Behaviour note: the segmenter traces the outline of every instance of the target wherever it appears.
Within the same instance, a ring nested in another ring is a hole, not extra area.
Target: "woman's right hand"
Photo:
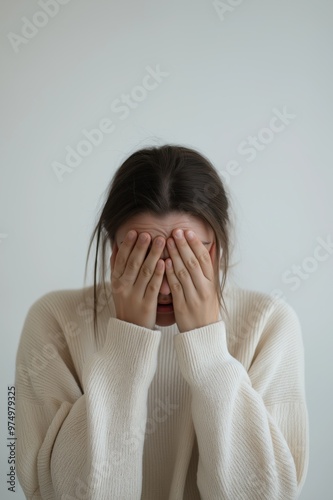
[[[111,261],[111,288],[116,311],[116,317],[121,320],[151,329],[155,326],[158,297],[159,292],[162,282],[165,269],[164,260],[160,259],[161,254],[165,245],[165,239],[160,236],[156,237],[147,256],[146,255],[151,239],[149,233],[140,233],[139,236],[135,230],[131,230],[126,236],[119,249],[116,245],[112,252]],[[132,233],[133,239],[129,238]],[[141,240],[145,238],[145,242]]]

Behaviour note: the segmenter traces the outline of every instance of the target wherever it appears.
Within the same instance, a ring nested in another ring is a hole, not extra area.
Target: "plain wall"
[[[15,496],[7,490],[7,386],[13,384],[16,351],[24,320],[31,304],[47,291],[82,287],[88,242],[106,189],[114,172],[129,153],[147,144],[179,143],[196,148],[211,159],[230,190],[235,223],[234,278],[240,286],[269,293],[277,289],[298,313],[303,329],[311,445],[308,477],[301,496],[302,500],[327,499],[331,496],[332,430],[331,382],[333,378],[332,347],[332,308],[333,248],[317,252],[317,247],[333,238],[332,169],[332,29],[333,3],[327,0],[225,1],[225,12],[211,1],[152,1],[62,0],[62,5],[44,1],[1,0],[2,110],[1,129],[2,148],[0,200],[1,342],[1,468],[0,497],[5,500]],[[112,121],[112,131],[103,133],[100,144],[92,146],[70,169],[66,163],[66,148],[77,148],[86,131],[108,123],[105,119]],[[17,479],[15,498],[24,499]],[[160,71],[162,76],[144,77],[154,71]],[[66,172],[59,176],[59,164],[65,165]],[[120,104],[131,94],[131,105]],[[283,121],[273,119],[284,112]],[[248,144],[257,139],[257,147]]]

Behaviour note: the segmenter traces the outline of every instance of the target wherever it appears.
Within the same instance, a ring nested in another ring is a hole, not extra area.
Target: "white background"
[[[1,134],[4,155],[1,162],[0,223],[1,288],[1,404],[0,499],[25,498],[18,484],[16,494],[7,492],[7,385],[13,385],[16,350],[25,317],[34,300],[50,290],[83,287],[84,267],[88,243],[104,193],[114,172],[129,153],[147,144],[180,143],[197,149],[209,157],[224,177],[230,161],[237,161],[237,175],[228,176],[235,223],[234,277],[241,286],[266,292],[279,289],[298,314],[303,328],[306,362],[306,386],[310,420],[311,445],[308,477],[301,496],[302,500],[331,499],[332,429],[332,285],[333,255],[326,252],[326,260],[317,262],[313,258],[319,239],[333,238],[332,207],[332,29],[333,4],[329,0],[225,1],[229,11],[218,13],[212,1],[198,0],[141,1],[63,0],[56,15],[40,15],[42,1],[1,0],[2,107]],[[66,147],[76,148],[84,138],[82,130],[96,128],[104,117],[113,121],[114,131],[103,136],[103,141],[60,181],[53,168],[54,162],[65,163]],[[110,108],[123,94],[144,95],[134,87],[142,84],[149,65],[154,70],[158,66],[167,76],[128,112],[127,116]],[[293,118],[271,137],[267,130],[276,110],[285,109]],[[250,136],[262,137],[266,144],[252,156],[239,149]],[[289,282],[294,266],[301,266],[302,279]],[[24,18],[41,26],[29,35]]]

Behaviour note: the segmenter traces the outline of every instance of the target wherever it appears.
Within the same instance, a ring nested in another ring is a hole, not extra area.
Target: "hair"
[[[102,263],[99,280],[105,290],[105,252],[108,244],[112,246],[115,241],[116,233],[120,226],[133,216],[146,213],[158,216],[166,215],[172,212],[180,212],[197,217],[210,225],[214,232],[216,240],[215,283],[219,305],[227,315],[226,305],[223,296],[223,292],[226,282],[230,256],[230,231],[229,202],[226,190],[217,171],[209,160],[199,152],[184,146],[166,144],[168,145],[146,147],[131,154],[121,165],[115,173],[109,185],[106,200],[100,211],[100,216],[90,239],[85,268],[85,277],[87,272],[87,265],[92,244],[97,234],[94,270],[94,329],[96,333],[97,321],[97,271],[98,257],[101,242],[101,253]],[[219,278],[219,270],[224,271],[221,284]]]

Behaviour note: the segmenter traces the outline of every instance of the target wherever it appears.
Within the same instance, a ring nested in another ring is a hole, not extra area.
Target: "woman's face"
[[[178,228],[185,230],[192,229],[209,252],[214,266],[216,254],[216,244],[214,232],[211,226],[200,218],[192,215],[178,212],[173,212],[163,216],[158,216],[147,213],[143,214],[139,214],[127,220],[117,231],[115,241],[112,247],[112,252],[116,254],[127,233],[132,229],[136,230],[138,233],[145,232],[149,233],[151,237],[151,242],[159,235],[167,239],[172,236],[172,231]],[[172,296],[166,275],[165,272],[158,296],[158,302],[168,302],[172,301]],[[156,320],[156,324],[160,326],[169,326],[175,323],[175,319],[174,312],[157,312]],[[169,256],[166,244],[160,257],[165,260]],[[114,259],[111,259],[111,273],[114,265]]]

